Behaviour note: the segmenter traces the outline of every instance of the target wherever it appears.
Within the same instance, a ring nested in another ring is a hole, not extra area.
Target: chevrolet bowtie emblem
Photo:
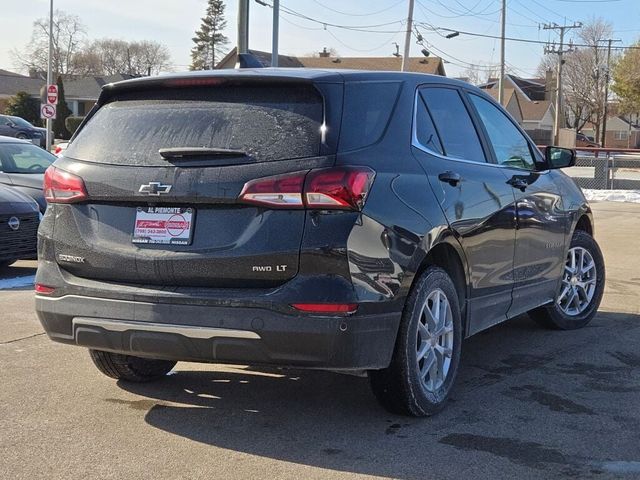
[[[158,196],[162,194],[166,194],[171,191],[172,185],[166,185],[159,182],[149,182],[149,184],[141,185],[139,189],[139,193],[146,193],[152,196]]]

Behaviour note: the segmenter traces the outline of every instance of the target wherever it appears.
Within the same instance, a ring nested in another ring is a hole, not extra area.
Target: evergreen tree
[[[66,118],[70,116],[72,113],[68,107],[66,102],[62,78],[59,74],[57,78],[58,94],[58,98],[56,118],[53,122],[53,126],[52,126],[54,138],[64,139],[66,140],[70,138],[70,134],[66,127],[65,122]]]
[[[222,33],[226,25],[226,21],[224,17],[225,6],[223,0],[208,0],[207,10],[200,27],[195,33],[195,37],[192,38],[195,45],[191,51],[192,62],[190,68],[192,70],[204,70],[213,69],[216,64],[225,54],[225,47],[229,42],[228,38]]]
[[[39,101],[36,99],[31,97],[27,92],[21,91],[9,99],[4,113],[8,115],[20,117],[26,120],[36,126],[40,125]]]

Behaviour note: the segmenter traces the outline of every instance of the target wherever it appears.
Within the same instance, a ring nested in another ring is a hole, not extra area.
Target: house
[[[133,78],[132,75],[121,74],[108,76],[74,76],[63,79],[66,103],[74,116],[84,116],[92,107],[97,100],[103,85],[122,80]],[[36,73],[30,76],[23,75],[5,70],[0,70],[0,114],[5,110],[7,100],[21,91],[25,91],[34,98],[40,99],[40,90],[46,83],[46,75]]]
[[[503,106],[511,115],[516,121],[519,125],[523,125],[523,116],[519,98],[514,88],[505,88],[504,93]],[[498,101],[499,95],[498,89],[490,89],[485,92],[494,98],[494,100]]]
[[[605,141],[606,148],[640,148],[640,126],[636,118],[634,123],[630,117],[626,117],[622,115],[612,115],[607,118]],[[595,131],[593,125],[588,124],[581,130],[585,135],[595,137]],[[595,140],[600,142],[600,137]]]
[[[540,79],[536,78],[532,79],[524,79],[511,74],[506,74],[504,78],[505,89],[514,89],[522,96],[528,100],[534,101],[551,100],[550,95],[554,89],[549,88],[549,82],[552,81],[552,77],[545,79]],[[499,83],[498,79],[490,79],[487,83],[478,86],[479,88],[486,89],[498,89]]]
[[[397,71],[401,70],[402,59],[396,56],[380,57],[341,57],[331,56],[325,49],[314,57],[302,57],[279,55],[278,59],[279,67],[300,68],[335,69],[369,70],[388,71]],[[446,76],[443,60],[437,57],[409,57],[408,71]],[[219,62],[216,68],[221,69],[234,68],[237,60],[237,51],[235,47]],[[255,50],[248,50],[255,57],[267,68],[271,63],[271,53]]]
[[[521,115],[519,123],[534,141],[539,144],[547,144],[551,142],[553,131],[555,110],[552,99],[553,91],[551,84],[553,80],[551,74],[545,79],[523,79],[507,73],[504,80],[505,88],[505,107],[512,115],[516,105],[509,107],[508,103],[514,103],[512,97],[516,96]],[[488,82],[478,86],[497,99],[498,85],[498,79],[490,79]]]

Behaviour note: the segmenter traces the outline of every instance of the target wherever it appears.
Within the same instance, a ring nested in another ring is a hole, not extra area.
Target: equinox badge
[[[139,193],[146,193],[152,196],[158,196],[162,194],[166,194],[171,191],[172,185],[166,185],[159,182],[149,182],[149,184],[141,185],[139,189]]]

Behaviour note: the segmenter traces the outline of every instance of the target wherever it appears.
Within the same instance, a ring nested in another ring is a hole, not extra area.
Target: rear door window
[[[439,135],[440,141],[447,157],[479,162],[485,162],[486,158],[477,132],[467,109],[458,91],[452,88],[434,87],[429,87],[421,89],[421,94]]]
[[[98,110],[78,134],[65,153],[66,157],[93,162],[124,165],[151,165],[166,166],[167,162],[160,157],[158,150],[162,148],[197,147],[218,148],[243,151],[256,162],[263,162],[317,156],[320,150],[323,107],[321,95],[312,86],[220,86],[204,88],[168,88],[121,94]]]

